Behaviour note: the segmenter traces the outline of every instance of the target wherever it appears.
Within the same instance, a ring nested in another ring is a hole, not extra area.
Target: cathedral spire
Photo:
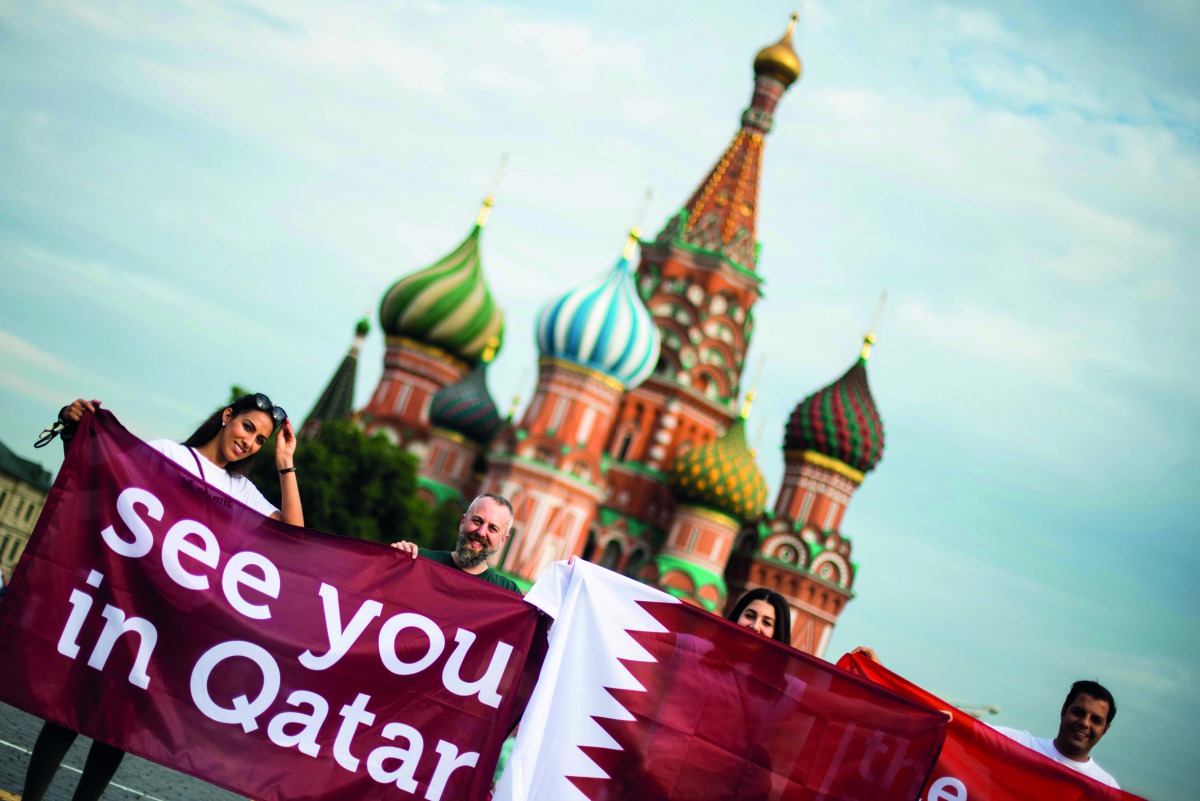
[[[779,41],[760,50],[754,60],[755,86],[749,107],[742,114],[740,128],[722,156],[679,213],[671,220],[658,237],[658,242],[675,242],[722,256],[739,269],[753,273],[757,267],[759,245],[756,236],[756,226],[760,163],[766,134],[772,129],[774,109],[789,86],[800,77],[801,63],[792,46],[792,34],[797,20],[794,13],[787,31]]]
[[[353,396],[356,378],[358,355],[370,327],[368,321],[365,317],[356,324],[354,337],[350,349],[333,375],[300,430],[299,436],[306,439],[315,437],[323,423],[350,418],[352,413]]]

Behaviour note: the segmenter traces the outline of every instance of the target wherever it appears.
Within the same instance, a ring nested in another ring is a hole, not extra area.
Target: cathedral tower
[[[727,572],[731,600],[748,589],[762,586],[779,592],[789,599],[793,614],[793,646],[822,657],[839,614],[852,596],[855,566],[851,560],[851,542],[839,527],[853,492],[882,458],[884,435],[882,421],[867,383],[866,365],[875,336],[867,334],[859,359],[837,380],[798,403],[787,424],[784,441],[785,473],[771,521],[743,529]]]
[[[669,472],[668,483],[677,503],[663,546],[654,563],[657,585],[676,596],[719,612],[726,599],[725,569],[740,528],[759,519],[768,500],[767,485],[745,440],[745,416],[749,410],[749,400],[743,413],[720,439],[682,454],[676,459]]]
[[[666,484],[666,473],[679,455],[714,441],[734,422],[745,356],[754,331],[753,307],[760,296],[761,277],[757,274],[759,247],[756,232],[759,177],[765,139],[773,126],[773,113],[783,94],[800,76],[801,64],[791,44],[796,15],[781,40],[759,51],[754,60],[755,83],[752,97],[730,144],[681,210],[671,218],[653,242],[644,242],[637,274],[638,287],[662,335],[661,355],[652,376],[623,398],[609,444],[609,491],[594,539],[601,550],[616,542],[617,564],[634,564],[624,570],[631,575],[660,544],[673,513],[674,500]]]
[[[356,379],[358,357],[363,343],[370,328],[367,319],[363,318],[356,323],[355,332],[351,347],[315,404],[299,431],[298,436],[305,439],[315,437],[324,422],[350,419],[353,413],[353,397]]]
[[[637,293],[629,260],[637,240],[635,230],[630,236],[623,255],[611,271],[568,292],[543,308],[536,325],[540,358],[537,390],[519,425],[507,436],[499,439],[481,489],[509,497],[515,508],[513,533],[497,563],[502,570],[532,581],[548,563],[580,553],[606,484],[606,461],[603,455],[623,392],[641,383],[652,370],[659,356],[659,335],[651,317]]]

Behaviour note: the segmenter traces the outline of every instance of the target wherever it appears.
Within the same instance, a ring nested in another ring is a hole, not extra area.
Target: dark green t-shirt
[[[488,566],[483,573],[473,575],[508,590],[521,594],[519,587],[510,579],[500,574]],[[456,564],[453,559],[453,553],[449,551],[433,550],[419,548],[418,553],[420,557],[428,558],[434,561],[457,568]]]

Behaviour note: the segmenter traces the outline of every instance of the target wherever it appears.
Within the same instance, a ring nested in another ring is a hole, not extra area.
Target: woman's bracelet
[[[292,467],[284,468],[278,471],[281,476],[290,473],[296,473],[296,467]]]

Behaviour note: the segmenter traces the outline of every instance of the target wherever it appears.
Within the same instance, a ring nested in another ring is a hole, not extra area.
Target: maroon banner
[[[552,564],[526,598],[555,618],[542,675],[527,708],[512,756],[497,789],[497,801],[559,801],[566,799],[661,801],[913,801],[923,785],[945,735],[946,716],[787,646],[586,561]]]
[[[291,527],[263,516],[204,483],[130,434],[107,412],[85,416],[0,610],[0,700],[179,771],[255,798],[478,799],[486,797],[502,740],[521,713],[539,666],[540,653],[529,658],[540,614],[515,594],[449,567],[410,557],[378,544]]]
[[[945,745],[922,793],[924,801],[1145,801],[1138,796],[1105,785],[1057,763],[1053,760],[1012,740],[966,713],[954,709],[951,705],[909,682],[880,664],[858,655],[844,655],[838,665],[912,700],[930,707],[952,711],[953,718],[948,728]]]

